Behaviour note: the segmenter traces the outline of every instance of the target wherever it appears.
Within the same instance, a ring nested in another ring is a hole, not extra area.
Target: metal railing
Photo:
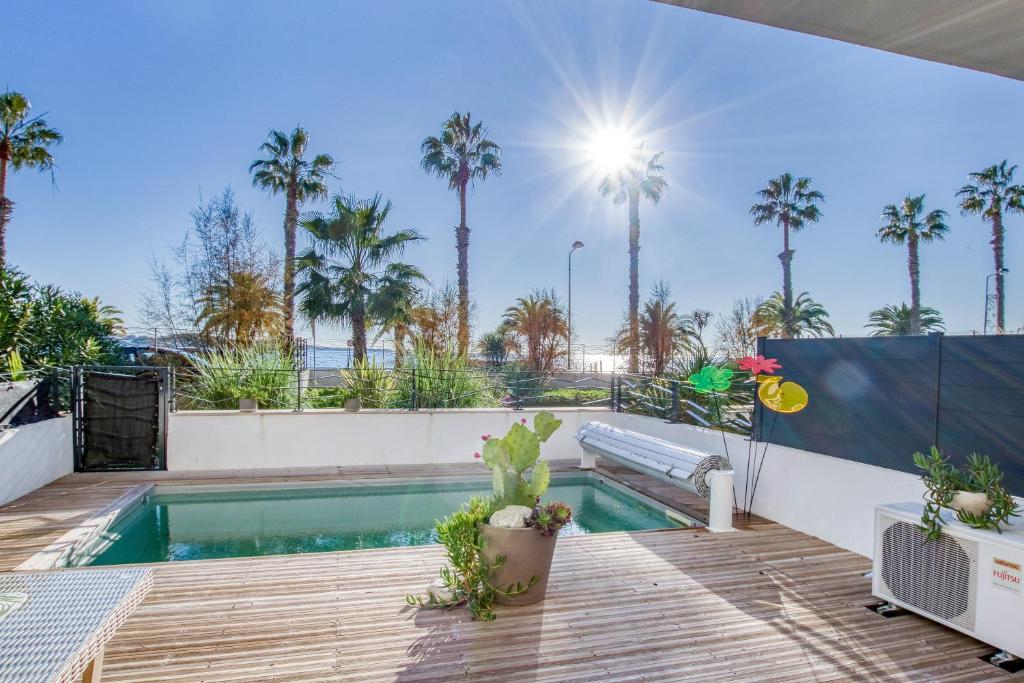
[[[751,419],[756,383],[751,379],[743,378],[735,382],[724,392],[699,393],[687,382],[678,378],[625,374],[615,375],[612,390],[612,410],[661,418],[672,423],[682,423],[724,430],[746,435],[750,434],[752,426]]]
[[[514,367],[494,368],[429,368],[417,367],[385,368],[370,366],[361,368],[289,370],[254,368],[176,368],[174,372],[172,410],[238,409],[240,399],[255,399],[260,409],[294,409],[343,408],[353,399],[358,399],[360,409],[403,410],[407,411],[469,408],[594,407],[651,416],[670,422],[722,429],[741,434],[750,434],[754,387],[753,379],[739,379],[725,392],[699,393],[687,382],[679,378],[563,371],[537,372]]]
[[[172,410],[238,410],[240,399],[255,399],[260,409],[288,409],[343,408],[350,399],[358,399],[361,409],[403,410],[505,407],[516,409],[531,407],[612,407],[612,375],[580,372],[538,372],[512,368],[432,368],[414,367],[388,368],[372,367],[331,369],[212,368],[208,367],[180,367],[174,369]]]

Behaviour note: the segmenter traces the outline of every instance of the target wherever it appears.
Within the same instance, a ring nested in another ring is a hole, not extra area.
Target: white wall
[[[875,505],[896,502],[920,501],[925,489],[919,478],[915,475],[801,450],[769,444],[756,491],[753,508],[755,514],[869,557],[873,556]],[[711,453],[726,454],[721,432],[687,425],[669,424],[657,419],[627,414],[612,414],[610,422],[618,426],[665,439]],[[727,435],[728,455],[734,467],[737,503],[742,504],[745,488],[749,441],[736,435]],[[765,446],[762,442],[758,447],[756,462],[760,462]]]
[[[514,422],[526,417],[531,423],[537,410],[468,409],[444,411],[361,411],[353,414],[338,410],[270,411],[243,414],[236,411],[187,411],[170,414],[168,433],[168,469],[173,471],[260,468],[302,468],[315,467],[472,462],[473,453],[482,449],[480,437],[485,434],[503,435]],[[581,424],[591,419],[601,419],[610,414],[606,409],[550,409],[564,424],[542,448],[542,457],[550,459],[577,457],[579,450],[573,436]]]
[[[0,506],[10,502],[73,471],[73,459],[71,417],[67,416],[32,424],[8,429],[0,433]]]

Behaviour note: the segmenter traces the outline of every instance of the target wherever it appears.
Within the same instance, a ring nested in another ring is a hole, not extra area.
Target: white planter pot
[[[974,515],[984,514],[991,507],[991,502],[985,493],[977,492],[960,491],[952,499],[950,506],[953,510],[960,511]]]

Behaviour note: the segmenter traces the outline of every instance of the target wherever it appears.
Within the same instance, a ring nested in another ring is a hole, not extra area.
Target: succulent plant
[[[526,525],[538,529],[543,536],[550,536],[557,534],[560,529],[571,520],[572,514],[571,508],[564,503],[556,502],[545,505],[535,507],[531,516]]]
[[[549,485],[550,473],[547,462],[539,460],[541,442],[546,442],[563,422],[545,410],[536,415],[532,430],[526,426],[526,419],[514,424],[503,438],[487,437],[481,456],[492,472],[492,486],[496,510],[511,504],[534,507]],[[529,481],[523,474],[532,467]]]

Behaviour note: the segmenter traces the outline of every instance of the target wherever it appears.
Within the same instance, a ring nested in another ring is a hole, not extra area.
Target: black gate
[[[167,368],[153,367],[75,367],[72,380],[73,434],[76,471],[149,470],[166,470],[166,428],[171,379]]]

